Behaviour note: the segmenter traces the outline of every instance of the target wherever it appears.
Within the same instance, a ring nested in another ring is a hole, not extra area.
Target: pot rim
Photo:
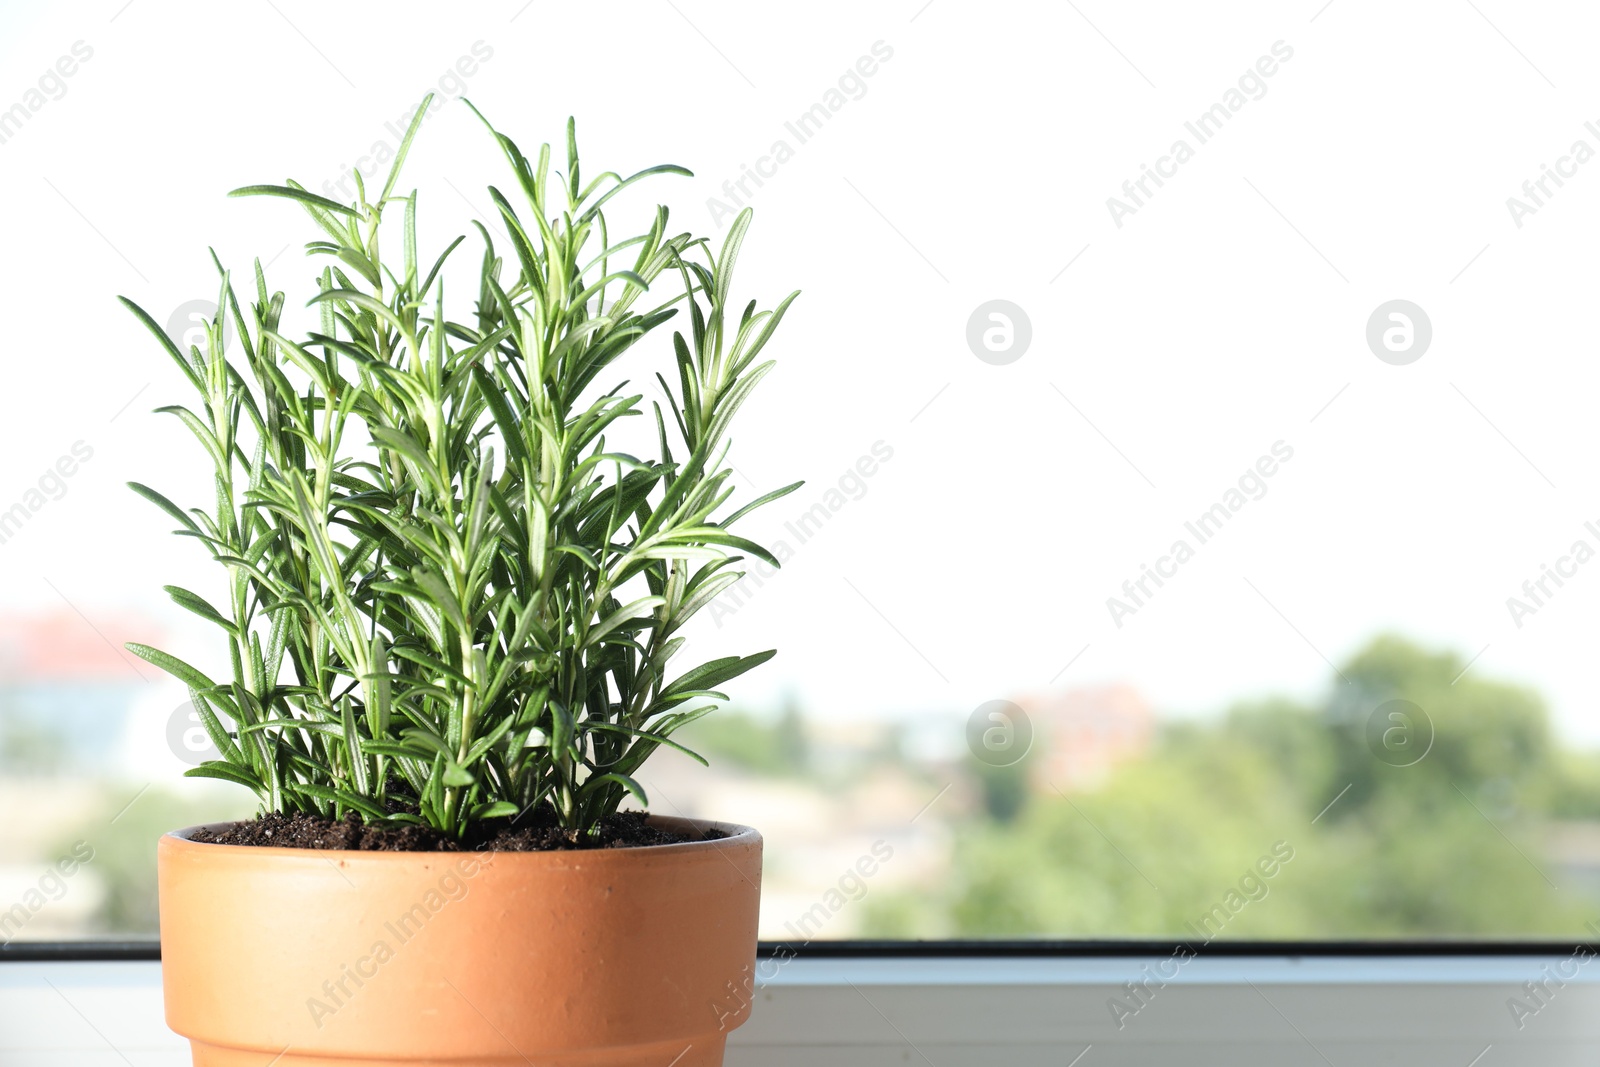
[[[598,849],[528,850],[411,850],[403,851],[308,848],[225,844],[192,841],[192,834],[201,829],[220,830],[246,820],[234,820],[202,824],[168,831],[162,835],[163,840],[172,838],[172,848],[205,850],[205,854],[294,859],[338,857],[342,863],[357,858],[362,862],[403,863],[432,858],[494,856],[496,862],[530,862],[542,857],[551,862],[569,862],[575,858],[620,857],[632,854],[643,856],[681,856],[756,843],[762,840],[758,830],[740,824],[650,813],[646,822],[651,825],[692,830],[716,829],[728,835],[717,839]]]

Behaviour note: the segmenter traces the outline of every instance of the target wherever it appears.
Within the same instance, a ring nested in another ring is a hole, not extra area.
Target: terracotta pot
[[[228,846],[191,842],[192,829],[163,836],[157,849],[166,1023],[191,1041],[196,1067],[379,1067],[384,1066],[717,1067],[727,1034],[749,1015],[757,928],[762,838],[750,828],[654,816],[653,824],[697,831],[713,826],[731,835],[719,840],[636,848],[562,852],[396,853]]]

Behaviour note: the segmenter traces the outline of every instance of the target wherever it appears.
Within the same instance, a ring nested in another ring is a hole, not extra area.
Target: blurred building
[[[865,933],[870,898],[937,882],[948,875],[951,842],[945,818],[953,808],[955,779],[920,773],[895,757],[897,731],[892,723],[798,719],[776,718],[770,727],[782,745],[800,747],[805,755],[789,767],[753,766],[741,758],[711,753],[709,768],[663,746],[636,774],[657,813],[731,821],[756,826],[765,839],[759,933],[765,939],[795,941],[857,937]],[[702,739],[729,726],[714,714],[695,724]],[[687,733],[680,738],[694,748],[697,741]]]
[[[1593,898],[1600,897],[1600,821],[1552,820],[1543,827],[1543,842],[1546,860],[1552,868],[1551,875],[1558,884],[1569,891]]]
[[[1035,734],[1030,762],[1034,787],[1043,792],[1091,789],[1103,782],[1116,767],[1147,752],[1154,739],[1156,724],[1154,710],[1133,686],[1118,684],[1027,696],[1016,701],[1028,715]]]
[[[108,813],[107,784],[115,777],[136,708],[163,689],[162,673],[123,650],[124,640],[157,641],[155,625],[136,615],[94,611],[92,621],[69,608],[54,612],[0,615],[0,811],[26,814],[0,824],[0,942],[84,936],[92,930],[112,872],[97,854],[112,850],[116,833],[130,829],[131,821],[112,829],[109,821],[135,792],[120,791]],[[75,844],[80,862],[94,856],[93,864],[63,879],[56,864]]]
[[[91,622],[72,609],[25,615],[0,615],[0,775],[19,777],[104,773],[116,760],[133,707],[161,678],[160,672],[123,650],[122,643],[129,640],[152,641],[154,624],[130,614],[101,613]]]

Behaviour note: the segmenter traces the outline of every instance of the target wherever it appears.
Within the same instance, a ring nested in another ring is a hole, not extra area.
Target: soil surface
[[[467,840],[458,840],[424,827],[406,824],[368,825],[354,812],[341,821],[305,814],[261,814],[254,820],[232,823],[219,832],[201,829],[190,838],[196,842],[251,846],[364,851],[547,851],[638,847],[725,838],[723,831],[707,830],[704,834],[684,833],[647,825],[644,812],[621,812],[601,818],[594,836],[559,827],[551,811],[538,811],[521,820],[495,820],[483,826]]]

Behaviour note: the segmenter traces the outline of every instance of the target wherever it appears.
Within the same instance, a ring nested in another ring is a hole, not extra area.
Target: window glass
[[[756,209],[737,285],[764,305],[803,290],[768,351],[778,359],[734,431],[737,503],[801,478],[805,487],[742,522],[784,565],[755,565],[696,620],[685,658],[780,650],[681,736],[711,767],[665,751],[640,775],[656,811],[753,824],[765,834],[764,938],[1557,938],[1593,937],[1600,914],[1600,741],[1592,651],[1600,594],[1600,501],[1594,486],[1592,315],[1600,130],[1582,113],[1596,13],[1573,5],[1500,15],[1242,3],[1226,12],[906,2],[818,12],[717,3],[662,5],[597,22],[589,8],[387,6],[381,16],[309,4],[192,9],[113,1],[86,7],[12,3],[0,15],[0,160],[7,337],[0,443],[0,941],[155,935],[153,841],[165,829],[252,815],[245,790],[183,776],[209,748],[183,687],[122,647],[143,641],[222,671],[225,646],[161,592],[166,583],[214,593],[220,577],[202,549],[125,485],[145,481],[188,507],[208,501],[208,461],[161,406],[188,401],[185,383],[116,296],[133,298],[181,341],[213,313],[219,283],[207,247],[241,280],[260,262],[296,329],[310,328],[314,227],[286,204],[226,198],[228,189],[290,177],[341,202],[381,179],[420,94],[437,93],[401,183],[420,190],[419,241],[428,250],[469,235],[447,290],[470,302],[480,224],[501,235],[487,188],[508,178],[463,95],[531,151],[573,115],[592,172],[678,162],[696,173],[642,184],[616,210],[637,220],[667,202],[673,225],[721,240],[737,210]],[[616,368],[647,396],[672,356],[664,334]]]

